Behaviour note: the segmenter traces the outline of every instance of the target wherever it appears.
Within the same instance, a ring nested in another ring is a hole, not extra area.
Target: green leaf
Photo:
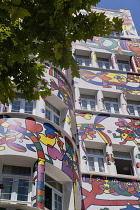
[[[20,18],[20,19],[24,19],[24,17],[31,16],[30,12],[27,10],[21,7],[20,8],[16,8],[14,11],[12,16],[11,19],[13,22]]]
[[[122,29],[122,20],[113,17],[113,22],[109,21],[103,13],[100,14],[95,12],[88,13],[87,15],[82,15],[78,10],[83,9],[89,12],[91,5],[95,5],[101,0],[54,0],[50,1],[46,0],[2,0],[0,3],[0,21],[1,19],[0,28],[0,82],[0,100],[4,103],[8,101],[8,97],[12,101],[16,97],[15,88],[22,92],[26,99],[30,101],[33,100],[37,100],[40,96],[45,97],[51,93],[51,91],[47,86],[47,82],[42,79],[44,72],[44,66],[40,64],[36,64],[36,57],[41,62],[48,61],[52,63],[52,65],[70,70],[73,77],[79,77],[78,65],[72,56],[71,47],[71,42],[75,42],[77,40],[83,40],[92,39],[93,35],[102,36],[110,33],[112,27],[113,28],[118,31]],[[37,83],[41,82],[40,91],[38,91],[39,87]],[[35,58],[31,59],[31,54],[35,56]]]

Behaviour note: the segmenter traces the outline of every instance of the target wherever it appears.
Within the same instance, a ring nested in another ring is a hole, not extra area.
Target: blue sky
[[[110,9],[119,10],[120,8],[129,9],[131,13],[135,26],[140,37],[140,0],[101,0],[101,2],[96,5],[97,7],[102,8]]]

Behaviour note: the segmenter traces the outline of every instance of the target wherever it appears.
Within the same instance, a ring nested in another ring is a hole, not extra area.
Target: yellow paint
[[[6,122],[3,122],[1,125],[4,127],[8,127],[10,124]]]
[[[104,193],[109,194],[110,194],[109,187],[108,180],[105,180],[105,182],[104,187],[109,189],[104,189]]]
[[[94,139],[89,135],[87,135],[87,138],[90,140]]]
[[[51,139],[52,138],[47,137],[43,134],[39,134],[40,138],[40,141],[45,145],[49,145],[54,146],[55,142],[56,144],[56,139],[55,138]]]
[[[101,137],[106,143],[108,146],[108,142],[104,136],[97,130],[98,133]]]
[[[45,160],[40,158],[38,160],[38,164],[41,165],[45,165]]]
[[[97,61],[97,57],[95,52],[94,55],[91,57],[96,61]]]
[[[84,117],[85,119],[90,120],[93,115],[94,114],[88,113],[86,113]]]
[[[0,146],[0,151],[4,150],[5,148],[6,147]]]
[[[76,195],[77,195],[76,190],[77,192],[76,188],[76,184],[74,182],[73,186],[74,190],[74,202],[75,210],[77,210],[76,207],[76,200],[77,202]]]
[[[132,141],[137,145],[139,143],[135,140]]]
[[[71,119],[68,115],[62,122],[66,122],[65,121],[69,124],[71,123]]]
[[[28,130],[25,132],[30,133],[32,133]]]
[[[122,75],[113,73],[109,73],[105,76],[109,77],[109,82],[113,82],[117,83],[119,81],[126,83],[127,81],[126,77]],[[120,76],[120,79],[117,78]]]
[[[82,127],[82,125],[81,124],[77,124],[77,127]]]

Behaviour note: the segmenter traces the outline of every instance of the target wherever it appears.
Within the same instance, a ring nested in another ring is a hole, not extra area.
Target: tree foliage
[[[37,57],[41,62],[48,60],[55,66],[59,66],[66,69],[71,68],[73,76],[78,76],[78,66],[71,53],[71,42],[75,42],[77,40],[81,40],[92,39],[93,35],[97,35],[102,36],[110,33],[112,27],[117,31],[121,31],[122,20],[118,20],[118,18],[114,18],[112,22],[102,13],[90,13],[91,5],[95,6],[101,0],[1,0],[0,3],[0,88],[0,101],[4,103],[7,102],[8,98],[12,101],[16,97],[15,92],[15,88],[23,93],[24,97],[29,101],[38,99],[40,95],[43,97],[51,93],[47,86],[46,82],[42,79],[44,71],[44,66],[36,62],[36,58],[28,55],[37,55]],[[80,9],[84,9],[89,13],[86,15],[82,15],[79,11]],[[40,88],[41,91],[38,91],[38,86],[39,82],[42,84]]]

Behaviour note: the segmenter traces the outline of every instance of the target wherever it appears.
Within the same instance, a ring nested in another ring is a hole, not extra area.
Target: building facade
[[[27,102],[21,94],[17,93],[18,99],[6,106],[0,105],[0,175],[0,210],[30,209],[59,210],[131,210],[140,209],[140,101],[140,41],[129,10],[121,9],[119,11],[91,8],[92,12],[104,12],[109,18],[118,17],[123,19],[123,31],[119,34],[112,29],[112,33],[107,37],[94,37],[86,42],[78,41],[72,44],[72,49],[79,66],[80,78],[76,78],[72,79],[69,71],[53,67],[48,63],[43,63],[46,67],[45,78],[48,82],[48,86],[52,89],[52,95],[37,101]]]

